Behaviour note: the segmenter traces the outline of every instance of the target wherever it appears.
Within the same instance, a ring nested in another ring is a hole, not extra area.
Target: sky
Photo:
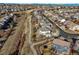
[[[58,4],[65,3],[69,3],[70,4],[75,3],[79,4],[79,0],[0,0],[0,3],[28,3],[26,4],[35,3],[42,3],[49,4],[47,3],[54,4]]]

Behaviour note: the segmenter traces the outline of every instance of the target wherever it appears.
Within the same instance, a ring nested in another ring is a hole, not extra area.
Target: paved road
[[[55,24],[60,30],[60,35],[61,35],[66,38],[70,38],[70,39],[74,37],[74,38],[78,38],[79,36],[79,34],[77,33],[73,33],[72,31],[72,33],[64,30],[60,28],[60,26],[51,19],[52,18],[46,17],[48,16],[44,14],[44,18],[45,16],[50,22]]]

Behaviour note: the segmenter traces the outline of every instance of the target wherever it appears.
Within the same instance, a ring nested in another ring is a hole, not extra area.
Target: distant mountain
[[[27,5],[31,5],[38,6],[36,5],[45,6],[79,6],[79,4],[47,4],[35,3],[28,3],[30,4],[22,3],[0,3],[0,5],[6,4],[10,5],[11,4],[18,4]]]
[[[79,6],[79,4],[32,4],[35,5],[39,5],[50,6]]]

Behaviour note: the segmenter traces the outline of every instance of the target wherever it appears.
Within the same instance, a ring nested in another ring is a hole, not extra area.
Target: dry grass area
[[[31,55],[32,53],[32,52],[29,45],[29,33],[28,35],[29,31],[29,24],[28,26],[29,22],[30,21],[28,21],[30,17],[29,16],[31,15],[28,15],[26,20],[25,21],[24,25],[25,27],[24,33],[25,35],[25,40],[22,48],[20,52],[21,55]]]
[[[23,32],[25,27],[24,24],[25,20],[25,16],[20,16],[22,17],[18,18],[20,20],[19,23],[18,23],[16,28],[15,29],[14,34],[10,35],[2,48],[1,47],[0,53],[1,55],[5,54],[3,55],[7,54],[5,55],[12,54],[18,54],[19,50],[21,49],[23,44],[21,43],[25,40],[23,40],[24,36]]]

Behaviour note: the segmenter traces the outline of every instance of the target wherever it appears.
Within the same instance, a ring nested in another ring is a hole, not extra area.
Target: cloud
[[[79,0],[0,0],[0,3],[52,3],[50,4],[57,3],[79,3]]]

